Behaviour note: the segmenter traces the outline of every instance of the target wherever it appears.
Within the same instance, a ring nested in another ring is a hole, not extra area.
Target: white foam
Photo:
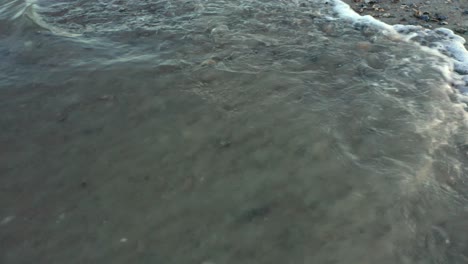
[[[338,13],[341,18],[346,19],[352,20],[355,22],[360,22],[368,24],[372,24],[372,25],[388,31],[393,32],[394,30],[392,26],[387,24],[368,15],[362,16],[358,14],[353,10],[352,10],[350,6],[345,3],[338,0],[333,0],[335,1],[330,1],[334,6],[334,10]]]
[[[454,87],[460,93],[458,98],[465,103],[468,103],[468,51],[464,48],[465,39],[457,35],[449,29],[444,28],[440,28],[432,30],[426,29],[420,26],[406,25],[390,25],[385,23],[370,16],[361,16],[351,9],[349,5],[339,0],[331,0],[327,2],[332,4],[335,11],[341,19],[350,20],[354,23],[360,23],[372,26],[376,28],[381,29],[383,34],[391,36],[404,41],[413,42],[419,44],[423,50],[435,54],[448,58],[453,65],[452,69],[447,69],[446,65],[441,67],[441,71],[448,77],[453,79]]]

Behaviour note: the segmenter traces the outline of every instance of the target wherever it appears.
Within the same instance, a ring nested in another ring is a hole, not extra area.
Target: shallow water
[[[354,24],[336,15],[332,2],[258,1],[235,0],[227,1],[42,1],[34,2],[3,2],[0,12],[0,71],[4,76],[0,81],[0,263],[114,263],[466,263],[468,252],[466,199],[468,167],[468,143],[466,113],[453,86],[451,60],[410,42],[384,34],[379,28]]]

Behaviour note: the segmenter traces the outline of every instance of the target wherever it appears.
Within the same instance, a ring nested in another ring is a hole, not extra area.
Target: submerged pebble
[[[371,48],[371,43],[369,42],[358,42],[356,46],[357,46],[357,49],[364,51],[369,51]]]
[[[15,219],[15,216],[11,215],[9,216],[8,216],[2,219],[2,222],[1,220],[0,225],[5,225],[9,223]]]

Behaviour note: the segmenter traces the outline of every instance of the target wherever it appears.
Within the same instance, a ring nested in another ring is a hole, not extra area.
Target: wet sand
[[[362,15],[370,15],[378,19],[390,24],[420,25],[426,28],[432,28],[445,27],[450,29],[462,36],[466,37],[468,34],[468,2],[461,0],[432,0],[428,1],[420,0],[342,0],[351,6],[353,10]]]

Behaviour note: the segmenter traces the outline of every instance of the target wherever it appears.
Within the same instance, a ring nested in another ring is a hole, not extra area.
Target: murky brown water
[[[18,1],[1,11],[0,69],[4,76],[0,81],[0,263],[281,263],[465,263],[468,256],[466,209],[468,143],[466,115],[439,65],[449,65],[448,59],[427,53],[413,44],[394,40],[369,28],[360,30],[341,20],[332,20],[329,4],[308,2],[303,4],[286,1],[49,1],[41,0],[10,21],[26,4]]]

